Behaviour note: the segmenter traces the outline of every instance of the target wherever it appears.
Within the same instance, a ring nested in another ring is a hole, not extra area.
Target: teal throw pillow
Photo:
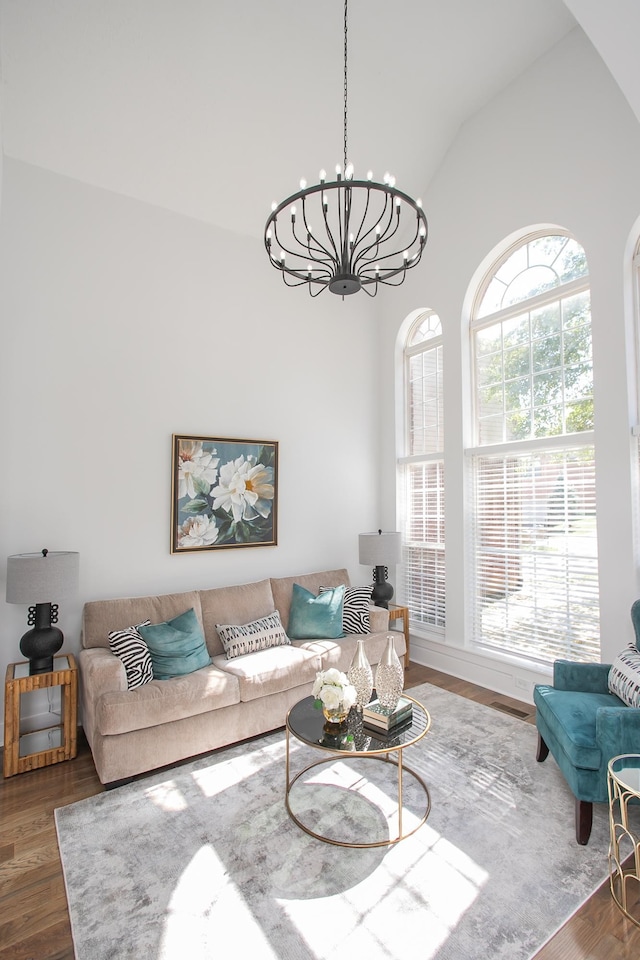
[[[211,663],[200,624],[193,608],[170,621],[139,627],[139,632],[148,646],[152,662],[154,679],[164,680],[191,673]]]
[[[343,606],[345,589],[344,585],[323,592],[317,596],[294,582],[287,634],[290,639],[300,640],[313,639],[335,639],[343,636]]]

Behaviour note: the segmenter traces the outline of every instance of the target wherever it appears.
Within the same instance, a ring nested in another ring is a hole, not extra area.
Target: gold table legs
[[[339,846],[354,848],[371,848],[389,846],[395,844],[416,832],[428,818],[431,807],[430,793],[423,779],[403,761],[403,747],[377,753],[335,752],[306,766],[291,778],[290,761],[290,732],[287,726],[286,733],[286,757],[285,770],[286,776],[285,805],[290,818],[307,834],[319,840]],[[301,821],[290,807],[290,792],[296,782],[311,769],[340,760],[344,761],[354,757],[364,757],[368,761],[375,760],[395,765],[397,769],[397,795],[398,811],[397,815],[398,827],[396,836],[381,840],[368,842],[353,842],[337,840],[315,831]],[[424,814],[417,824],[404,833],[403,826],[403,773],[410,775],[421,787],[427,800]],[[390,759],[392,753],[397,755],[397,760]]]

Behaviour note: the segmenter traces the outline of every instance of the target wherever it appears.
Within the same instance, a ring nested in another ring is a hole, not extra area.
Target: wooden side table
[[[389,603],[389,621],[400,619],[403,621],[403,631],[406,643],[405,668],[408,667],[410,659],[410,644],[409,621],[409,609],[405,606]]]
[[[77,752],[77,699],[78,679],[76,662],[72,654],[54,657],[53,671],[29,676],[29,662],[10,663],[6,672],[5,690],[4,761],[3,770],[5,778],[30,770],[36,769],[75,757]],[[20,698],[24,693],[56,686],[61,687],[61,722],[38,730],[21,732],[20,713]],[[51,745],[46,749],[41,749],[43,734],[48,734]]]

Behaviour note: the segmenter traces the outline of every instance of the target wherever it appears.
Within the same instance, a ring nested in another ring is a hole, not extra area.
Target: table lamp
[[[394,592],[392,585],[388,581],[388,567],[401,562],[401,534],[397,532],[384,532],[380,529],[376,532],[359,534],[359,564],[373,566],[373,574],[374,584],[372,594],[372,599],[375,605],[387,608]]]
[[[27,622],[31,628],[21,637],[20,651],[30,663],[29,671],[30,675],[48,672],[53,669],[53,656],[61,647],[64,639],[61,630],[51,625],[58,620],[58,605],[53,602],[73,596],[78,590],[79,554],[75,552],[52,552],[44,549],[39,553],[28,553],[9,556],[7,563],[6,601],[10,603],[21,604],[30,604]]]

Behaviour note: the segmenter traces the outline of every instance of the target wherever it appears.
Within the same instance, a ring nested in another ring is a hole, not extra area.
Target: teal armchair
[[[630,707],[608,690],[609,664],[591,664],[559,660],[554,663],[553,685],[536,685],[534,692],[538,735],[537,760],[542,763],[551,751],[575,798],[575,825],[577,842],[583,845],[588,842],[592,827],[593,803],[607,803],[607,767],[610,759],[623,753],[640,753],[640,709]],[[636,645],[640,651],[640,601],[635,601],[631,613],[636,633]]]

